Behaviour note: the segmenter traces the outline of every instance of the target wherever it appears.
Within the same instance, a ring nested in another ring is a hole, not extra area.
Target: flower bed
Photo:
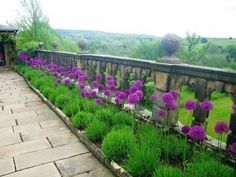
[[[87,142],[91,147],[98,147],[103,151],[99,153],[104,162],[106,161],[102,154],[104,153],[106,159],[113,160],[118,163],[123,167],[133,176],[141,177],[158,176],[193,176],[232,177],[236,175],[235,170],[223,162],[227,160],[219,153],[207,150],[204,143],[205,137],[205,132],[202,126],[198,126],[190,127],[187,125],[182,128],[184,137],[173,132],[165,118],[166,112],[177,108],[173,101],[178,97],[178,93],[174,92],[165,93],[162,97],[164,108],[157,113],[163,119],[165,126],[157,129],[154,125],[138,123],[135,118],[134,114],[126,112],[122,109],[122,103],[127,102],[132,105],[136,105],[143,97],[142,90],[142,82],[137,81],[132,85],[130,89],[125,91],[117,90],[116,85],[116,80],[111,76],[107,76],[105,84],[101,83],[102,77],[98,73],[95,81],[89,82],[85,74],[76,68],[66,68],[52,64],[47,64],[43,59],[30,59],[26,54],[20,57],[27,65],[20,65],[16,66],[16,70],[22,73],[26,79],[48,99],[58,108],[51,105],[58,112],[63,111],[71,122],[65,121],[69,127],[73,126],[80,130],[79,137],[83,142]],[[218,123],[216,127],[216,132],[220,135],[228,130],[224,123]],[[212,109],[211,102],[206,101],[202,103],[203,109]],[[194,103],[190,101],[186,103],[186,109],[191,110],[195,108]],[[116,105],[111,105],[108,98],[112,98]],[[89,143],[84,140],[88,138],[93,144]],[[156,97],[152,95],[151,100],[155,101]],[[65,116],[61,113],[61,117],[66,120]],[[187,143],[188,138],[193,140]],[[73,128],[74,132],[78,134],[75,128]],[[231,150],[235,152],[234,145]]]

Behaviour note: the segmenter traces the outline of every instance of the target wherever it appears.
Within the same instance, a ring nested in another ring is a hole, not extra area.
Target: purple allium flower
[[[169,92],[165,93],[162,95],[162,100],[164,104],[174,103],[172,102],[174,102],[174,98],[172,94]]]
[[[70,78],[74,78],[75,76],[75,74],[74,73],[70,73],[69,76]]]
[[[138,87],[137,87],[134,85],[130,87],[130,93],[135,93],[138,89]]]
[[[233,109],[234,114],[236,114],[236,105],[235,103],[232,107],[232,111]]]
[[[206,112],[207,111],[214,109],[213,108],[213,103],[207,100],[205,100],[201,102],[200,105],[201,110]]]
[[[102,80],[102,74],[98,73],[96,75],[96,80],[98,81]]]
[[[137,80],[134,82],[134,86],[135,86],[139,89],[143,87],[143,84],[141,80]]]
[[[122,103],[121,102],[121,101],[117,96],[115,99],[115,103],[118,104]]]
[[[96,81],[93,81],[91,84],[91,85],[93,88],[97,88],[98,84]]]
[[[68,85],[72,83],[71,82],[69,79],[64,79],[63,81],[64,85]]]
[[[90,91],[86,91],[88,90],[84,91],[84,97],[89,97],[90,95]]]
[[[163,118],[166,116],[166,111],[163,109],[162,109],[157,112],[157,116]]]
[[[126,89],[124,92],[126,93],[126,96],[131,94],[130,90]]]
[[[78,70],[77,73],[78,76],[83,76],[85,74],[80,70]]]
[[[115,85],[115,80],[111,79],[110,80],[106,80],[108,81],[106,82],[108,86]]]
[[[107,76],[106,80],[109,81],[110,80],[114,80],[113,77],[114,76]]]
[[[175,100],[179,98],[179,92],[174,90],[171,90],[170,92],[172,95],[174,99]]]
[[[97,93],[94,89],[92,92],[91,90],[91,95],[92,97],[96,97],[97,95]]]
[[[189,110],[193,110],[196,109],[197,104],[193,101],[186,101],[184,105],[185,109]]]
[[[114,85],[109,85],[108,89],[109,87],[109,90],[113,91],[116,90],[116,86]]]
[[[174,102],[168,102],[170,103],[165,103],[164,106],[168,109],[172,111],[177,110],[178,107],[177,106]]]
[[[199,141],[203,141],[204,140],[206,135],[203,127],[201,126],[196,125],[196,126],[191,127],[188,134],[189,135],[191,139]]]
[[[156,95],[152,95],[152,97],[151,95],[149,99],[153,102],[157,101],[157,96]]]
[[[102,100],[100,98],[96,98],[95,101],[96,104],[102,104]]]
[[[137,104],[139,102],[139,98],[137,94],[130,94],[128,97],[128,104],[132,104],[130,105],[134,104]]]
[[[189,133],[190,127],[188,125],[184,125],[181,129],[181,132],[186,135]]]
[[[234,144],[233,142],[230,148],[230,151],[234,153],[236,153],[236,142]]]
[[[219,134],[228,133],[229,129],[229,128],[228,124],[224,121],[217,121],[214,128],[215,133]]]
[[[139,99],[142,99],[143,97],[144,96],[142,91],[140,90],[138,90],[134,93],[138,95]]]
[[[105,96],[109,96],[107,97],[111,96],[111,91],[109,90],[104,90],[104,92],[103,92]]]
[[[78,82],[83,83],[85,81],[85,77],[84,76],[80,76],[78,80]]]
[[[83,97],[85,97],[84,92],[86,91],[83,91],[79,94]]]
[[[98,84],[98,88],[100,92],[101,91],[105,89],[105,86],[102,84]]]
[[[118,92],[117,97],[121,100],[127,99],[126,98],[126,93],[121,91],[119,91],[119,94]]]
[[[85,88],[85,85],[83,84],[79,84],[79,88],[82,90],[86,89]]]

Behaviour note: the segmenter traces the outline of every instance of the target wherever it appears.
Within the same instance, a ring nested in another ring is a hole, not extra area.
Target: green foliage
[[[128,155],[129,154],[134,150],[135,146],[135,138],[131,130],[130,130],[126,128],[123,129],[113,130],[109,133],[107,134],[102,143],[102,150],[107,158],[111,160],[113,160],[118,163],[124,162],[127,159]]]
[[[112,122],[112,118],[114,114],[114,112],[113,112],[108,108],[104,109],[102,109],[97,111],[96,114],[96,118],[97,118],[101,120],[107,124],[109,126],[110,126]]]
[[[49,97],[49,100],[53,103],[55,103],[56,97],[60,95],[65,93],[69,93],[69,91],[67,87],[63,86],[58,86],[55,91],[56,92],[52,93]]]
[[[134,122],[134,119],[132,114],[124,112],[125,111],[122,111],[115,113],[114,116],[113,115],[111,122],[112,120],[112,125],[125,125],[132,126]]]
[[[53,94],[54,91],[55,93],[55,88],[54,88],[47,86],[42,89],[42,93],[46,98],[50,98],[48,97]]]
[[[97,142],[101,141],[104,137],[109,131],[109,127],[105,123],[98,119],[96,119],[92,121],[87,127],[85,131],[85,134],[88,138],[90,140],[93,142]]]
[[[74,116],[72,117],[71,121],[74,126],[80,129],[83,129],[87,127],[87,124],[88,126],[90,122],[94,119],[93,114],[81,111],[79,112]]]
[[[215,154],[213,155],[212,155],[208,152],[195,152],[195,153],[193,157],[193,161],[189,166],[187,170],[187,174],[194,177],[233,177],[235,176],[235,172],[234,169],[229,167],[222,164],[221,164],[220,160],[215,158]]]
[[[63,111],[66,115],[66,116],[70,117],[75,115],[79,110],[80,112],[80,105],[78,101],[74,100],[72,101],[71,101],[67,104],[64,106]]]
[[[127,170],[132,176],[139,177],[151,177],[156,167],[158,167],[160,164],[160,153],[158,152],[154,149],[149,146],[144,146],[141,146],[135,149],[135,151],[129,155],[129,157],[125,165],[125,166]]]
[[[101,107],[101,106],[96,104],[94,101],[90,100],[85,100],[83,104],[82,103],[82,107],[83,111],[87,112],[94,113],[102,108]]]
[[[155,82],[147,82],[145,85],[146,89],[146,92],[144,96],[145,107],[149,110],[152,110],[153,103],[152,102],[150,99],[150,96],[153,95],[155,86]]]
[[[34,77],[36,80],[37,76],[35,76],[35,72],[31,70],[27,70],[29,71],[26,71],[24,75],[28,81],[31,81]]]
[[[61,94],[63,95],[58,95],[60,96],[56,97],[55,104],[58,108],[63,109],[65,105],[69,103],[71,99],[70,95],[69,97],[68,94]]]
[[[174,167],[168,166],[160,166],[160,167],[156,169],[154,174],[153,177],[187,177],[187,175],[179,169]],[[191,177],[195,177],[191,174],[190,175]]]

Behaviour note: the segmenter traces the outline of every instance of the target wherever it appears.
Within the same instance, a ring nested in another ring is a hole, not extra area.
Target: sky
[[[131,33],[149,34],[161,37],[168,33],[174,33],[182,37],[186,36],[187,32],[197,34],[206,37],[236,37],[236,0],[38,0],[43,12],[49,19],[50,25],[54,28],[72,29],[93,30],[98,30],[108,32]],[[20,0],[0,0],[0,24],[6,24],[19,18],[22,13],[22,9],[20,5]]]

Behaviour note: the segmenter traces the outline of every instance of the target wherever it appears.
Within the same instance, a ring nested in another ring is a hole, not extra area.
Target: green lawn
[[[212,92],[211,100],[212,101],[214,105],[214,109],[211,111],[209,116],[208,123],[207,134],[212,137],[217,138],[218,136],[214,131],[214,126],[217,120],[223,120],[229,123],[230,117],[232,110],[231,111],[232,103],[232,102],[229,96],[225,93]],[[180,94],[180,104],[179,115],[179,119],[182,124],[187,124],[187,122],[189,115],[189,111],[185,110],[183,105],[186,100],[194,100],[194,90],[186,86],[184,86],[181,91]],[[226,137],[224,134],[223,139],[225,141],[226,141]]]

